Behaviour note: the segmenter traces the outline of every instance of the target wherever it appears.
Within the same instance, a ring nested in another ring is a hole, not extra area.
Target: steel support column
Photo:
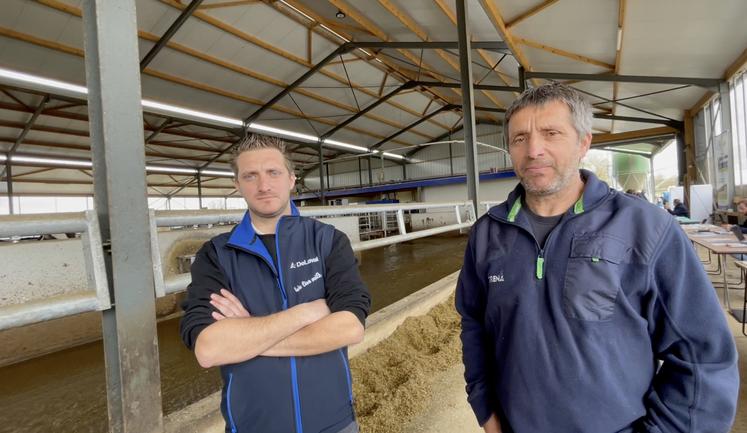
[[[9,214],[14,216],[15,212],[14,210],[13,195],[12,167],[11,162],[8,158],[5,163],[5,174],[6,178],[7,190],[9,209]]]
[[[319,161],[318,165],[319,173],[320,195],[321,205],[325,205],[326,202],[325,197],[325,186],[324,173],[323,142],[319,141],[318,157]]]
[[[727,208],[732,208],[735,194],[734,157],[734,153],[732,144],[731,103],[729,93],[729,83],[724,81],[719,84],[719,93],[721,116],[723,140],[727,143],[727,151],[729,166],[727,184],[727,191],[728,203]],[[684,150],[684,145],[681,132],[678,136],[678,151],[683,150],[679,155],[680,161],[683,161],[685,157]],[[684,177],[684,171],[680,170],[680,182]]]
[[[678,160],[678,180],[677,185],[684,187],[685,183],[684,182],[687,170],[687,164],[685,151],[684,134],[680,131],[675,135],[677,156]],[[730,204],[733,199],[734,189],[733,165],[730,170],[730,182],[727,184],[732,186],[731,187],[729,198]],[[684,195],[687,197],[689,195],[689,191],[685,191]],[[731,144],[728,149],[732,149]],[[726,192],[730,192],[728,188]]]
[[[466,0],[456,0],[460,70],[465,147],[466,165],[466,174],[468,198],[473,204],[476,216],[480,216],[479,191],[479,174],[477,160],[477,145],[474,108],[473,101],[474,94],[473,85],[469,24]]]
[[[656,193],[655,189],[656,183],[655,184],[654,162],[654,158],[655,154],[651,154],[649,158],[650,177],[649,179],[650,193],[649,200],[656,204]]]
[[[103,329],[110,431],[117,433],[154,433],[163,431],[161,396],[152,258],[149,231],[149,216],[146,191],[143,123],[135,4],[135,0],[87,0],[82,3],[90,135],[93,159],[94,197],[104,247],[112,307],[103,312]]]
[[[368,169],[369,185],[373,185],[372,165],[372,157],[369,155],[367,160],[368,164]]]
[[[358,162],[358,166],[359,182],[360,187],[364,186],[363,185],[362,168],[362,161],[361,163],[362,158],[357,158]]]
[[[453,176],[454,174],[453,154],[453,144],[451,141],[448,143],[449,153],[450,175]]]
[[[198,201],[198,205],[199,209],[202,209],[203,207],[202,185],[202,181],[200,172],[196,176],[197,183]]]

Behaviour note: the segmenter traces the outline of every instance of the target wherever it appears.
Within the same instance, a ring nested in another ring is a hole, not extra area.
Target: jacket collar
[[[584,169],[580,169],[581,177],[585,184],[583,194],[576,203],[567,211],[572,214],[579,214],[594,207],[603,200],[611,193],[609,187],[605,182],[601,180],[593,173]],[[509,195],[506,201],[500,205],[492,207],[489,212],[490,215],[497,218],[514,222],[519,218],[523,218],[522,207],[522,198],[526,192],[520,182],[516,187]]]
[[[263,255],[268,255],[262,242],[257,243],[257,234],[252,224],[250,212],[247,209],[241,222],[233,230],[228,241],[228,245],[238,247],[259,253]],[[294,203],[290,200],[291,215],[282,217],[278,220],[275,233],[277,234],[280,221],[285,217],[299,217],[300,213]]]

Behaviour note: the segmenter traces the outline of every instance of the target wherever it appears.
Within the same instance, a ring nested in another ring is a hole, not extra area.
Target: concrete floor
[[[412,419],[404,431],[412,433],[452,433],[458,431],[464,433],[480,433],[484,431],[479,427],[467,402],[463,379],[463,365],[455,365],[435,378],[427,411],[418,415]],[[740,378],[747,378],[747,338],[741,332],[741,324],[723,309],[734,337],[739,353]],[[747,433],[747,387],[741,385],[736,418],[731,433]],[[730,289],[729,294],[732,307],[743,306],[743,286],[738,288]],[[729,279],[739,280],[739,273],[731,262],[729,267]],[[722,277],[718,276],[712,276],[712,281],[720,282]],[[716,288],[719,298],[723,298],[723,290]]]

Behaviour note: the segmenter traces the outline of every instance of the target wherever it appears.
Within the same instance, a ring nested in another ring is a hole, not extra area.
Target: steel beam
[[[575,90],[581,93],[604,101],[640,112],[649,115],[670,121],[675,122],[679,122],[674,119],[654,112],[649,111],[617,101],[612,100],[578,88],[574,87]]]
[[[352,42],[348,43],[352,48],[373,49],[442,49],[446,50],[451,49],[457,49],[460,43],[453,41],[431,41],[427,42],[423,41],[419,42],[375,42]],[[480,49],[490,51],[509,52],[508,45],[503,41],[482,41],[478,42],[471,42],[472,49]]]
[[[466,163],[466,175],[468,199],[472,202],[476,217],[480,217],[479,182],[479,172],[477,158],[478,154],[477,147],[474,104],[474,94],[471,55],[471,41],[468,14],[467,0],[456,0],[458,38],[459,42],[459,54],[464,132]]]
[[[452,110],[458,108],[458,107],[454,105],[448,104],[423,117],[416,121],[408,125],[376,143],[369,148],[369,150],[375,150],[377,149],[387,142],[390,141],[405,132],[413,128],[435,116],[445,111]]]
[[[524,75],[525,79],[532,79],[536,78],[554,80],[570,80],[593,81],[616,82],[642,83],[661,84],[688,85],[693,85],[710,89],[717,89],[722,80],[718,79],[679,77],[645,76],[640,76],[613,74],[592,74],[570,73],[524,71]]]
[[[338,131],[372,110],[401,92],[401,91],[412,88],[416,86],[415,81],[409,81],[404,83],[384,96],[376,100],[376,101],[339,124],[335,126],[323,134],[320,138],[322,140],[331,136]]]
[[[190,4],[183,10],[178,17],[156,43],[140,62],[140,71],[143,71],[173,36],[200,5],[204,0],[192,0]]]
[[[6,155],[8,162],[23,141],[42,112],[50,100],[50,98],[47,94],[42,100],[30,118]],[[6,165],[6,168],[4,168],[0,171],[0,177],[4,176],[6,172],[6,169],[9,165]]]
[[[613,115],[609,115],[598,113],[593,114],[593,118],[604,120],[610,120],[625,121],[643,123],[661,124],[669,126],[678,129],[682,129],[683,125],[683,122],[673,120],[646,118],[626,116]]]
[[[488,112],[499,113],[504,114],[506,111],[506,109],[494,107],[492,107],[474,106],[475,111]]]
[[[454,134],[460,131],[464,128],[464,123],[453,129],[448,131],[441,135],[429,141],[436,142],[444,140],[446,138],[450,138],[452,134]],[[409,158],[428,146],[416,145],[418,146],[414,146],[414,149],[404,155]],[[494,122],[481,120],[477,120],[475,123],[476,125],[485,124],[494,124]],[[479,110],[479,107],[475,107],[476,110]]]
[[[328,63],[339,56],[342,55],[351,50],[350,44],[343,44],[329,54],[292,83],[285,88],[244,120],[247,126],[258,118],[267,110],[316,73]]]
[[[516,92],[520,92],[522,91],[521,87],[515,86],[483,85],[485,84],[473,84],[473,89],[482,90],[495,91]],[[451,88],[461,88],[461,83],[450,83],[434,81],[416,81],[413,85],[420,86],[428,87]]]
[[[135,0],[86,0],[82,4],[90,134],[94,169],[94,197],[105,253],[105,258],[112,308],[103,311],[103,330],[110,431],[117,433],[154,433],[163,431],[160,378],[153,274],[150,238],[144,153],[141,146],[144,141],[139,68]]]
[[[156,129],[145,139],[145,143],[146,145],[150,143],[158,135],[167,127],[173,122],[173,120],[169,118],[167,118]]]

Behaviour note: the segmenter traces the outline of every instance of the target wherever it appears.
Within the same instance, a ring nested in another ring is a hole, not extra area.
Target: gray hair
[[[285,141],[277,137],[258,134],[250,134],[237,143],[234,149],[230,163],[235,178],[238,174],[237,159],[243,152],[265,149],[277,149],[283,156],[286,167],[291,175],[294,173],[294,166],[286,152],[286,146]]]
[[[524,108],[532,106],[540,106],[553,101],[564,102],[570,111],[574,127],[580,138],[591,133],[592,125],[592,108],[588,101],[578,91],[573,88],[557,82],[551,82],[535,88],[527,89],[520,95],[518,99],[514,100],[505,113],[505,120],[504,124],[507,131],[510,119],[514,113]]]

